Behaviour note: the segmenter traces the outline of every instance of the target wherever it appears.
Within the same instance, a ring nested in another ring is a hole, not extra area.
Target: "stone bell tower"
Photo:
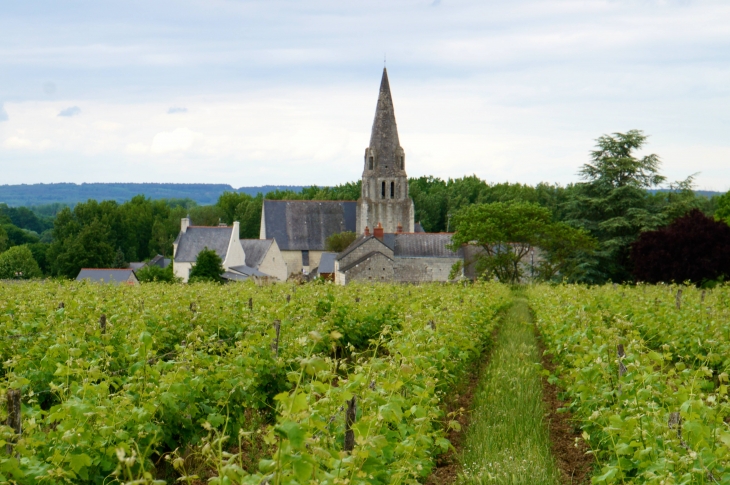
[[[405,169],[405,153],[399,142],[392,98],[386,69],[384,67],[369,147],[365,149],[361,196],[357,205],[357,234],[364,234],[366,226],[371,230],[380,223],[385,233],[395,233],[401,225],[403,232],[414,232],[414,204],[408,193],[408,181]]]

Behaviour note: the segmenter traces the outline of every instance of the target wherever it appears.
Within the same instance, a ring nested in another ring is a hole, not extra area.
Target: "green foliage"
[[[730,224],[730,190],[718,198],[717,203],[717,207],[714,215],[717,220],[721,220],[726,222],[726,223]]]
[[[252,285],[141,285],[133,287],[61,282],[0,284],[0,354],[5,364],[0,391],[19,387],[23,396],[23,436],[12,457],[0,449],[0,482],[14,481],[25,485],[58,484],[150,483],[167,461],[174,469],[168,481],[259,485],[267,480],[272,484],[335,483],[403,484],[421,482],[435,464],[435,456],[449,448],[446,432],[459,424],[441,411],[443,396],[451,392],[490,341],[497,311],[511,298],[506,288],[496,285],[334,287],[317,285],[256,287]],[[328,316],[320,317],[315,306],[331,294],[329,315],[338,315],[342,306],[372,316],[386,305],[402,330],[385,328],[375,344],[383,351],[353,354],[342,360],[313,350],[325,335],[337,341]],[[342,452],[345,415],[341,408],[356,395],[355,453]],[[276,353],[271,344],[277,336],[271,322],[282,322]],[[105,333],[98,327],[100,314],[108,316]],[[9,440],[10,428],[1,425],[0,439]],[[258,455],[254,463],[247,459],[252,450]]]
[[[0,225],[0,253],[1,253],[6,250],[9,246],[9,239],[7,233],[2,225]]]
[[[643,483],[726,483],[730,474],[730,446],[728,384],[730,341],[725,317],[730,309],[728,287],[705,291],[692,287],[657,285],[606,287],[562,286],[536,286],[529,289],[529,298],[543,342],[557,368],[548,378],[565,390],[569,409],[583,430],[582,439],[587,443],[596,462],[593,484]]]
[[[240,192],[225,192],[218,199],[217,205],[222,211],[224,215],[223,220],[230,226],[235,220],[240,223],[239,237],[245,239],[255,239],[259,237],[260,233],[261,214],[263,203],[263,197],[260,193],[256,197]]]
[[[37,263],[33,257],[31,250],[26,246],[15,246],[0,254],[0,279],[28,279],[41,277],[42,273]]]
[[[27,244],[26,245],[31,252],[34,258],[41,270],[44,275],[50,274],[49,261],[48,263],[47,254],[50,244],[42,242]]]
[[[626,133],[617,133],[601,136],[597,141],[597,149],[591,153],[592,163],[585,164],[579,172],[585,182],[575,185],[572,191],[572,196],[565,204],[565,222],[585,230],[598,240],[598,249],[594,252],[585,254],[577,264],[580,269],[581,281],[596,283],[630,280],[629,248],[641,232],[658,228],[701,204],[692,190],[692,177],[671,185],[670,191],[651,194],[649,190],[664,182],[665,178],[659,173],[660,161],[658,156],[654,154],[638,157],[634,154],[645,145],[647,137],[639,130],[631,130]]]
[[[189,276],[189,282],[193,283],[198,282],[210,281],[215,282],[222,282],[221,276],[225,271],[222,265],[222,260],[214,250],[209,250],[207,247],[199,253],[196,258],[196,261],[191,270]]]
[[[523,277],[527,257],[532,256],[537,247],[546,252],[542,273],[548,279],[572,270],[569,260],[578,250],[591,250],[592,239],[583,232],[553,221],[549,210],[536,204],[523,202],[506,203],[502,202],[466,206],[453,216],[453,224],[456,232],[452,238],[453,249],[465,245],[473,245],[479,247],[481,251],[476,254],[476,262],[477,272],[488,278],[496,277],[500,282],[517,283]]]
[[[148,265],[144,266],[135,272],[137,278],[141,283],[156,282],[161,282],[172,283],[177,282],[181,279],[174,276],[173,265],[169,264],[165,269],[155,265]]]
[[[334,234],[328,237],[326,241],[325,248],[326,251],[336,252],[339,253],[345,250],[348,246],[354,242],[357,237],[356,233],[349,231],[345,231],[343,232]]]
[[[11,223],[19,228],[34,232],[40,234],[53,227],[53,222],[51,217],[39,217],[35,212],[28,208],[24,207],[10,207],[6,204],[0,204],[0,213],[8,218]]]

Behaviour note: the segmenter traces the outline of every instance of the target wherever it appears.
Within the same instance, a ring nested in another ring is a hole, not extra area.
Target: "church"
[[[335,256],[334,277],[336,284],[346,284],[354,281],[413,282],[448,281],[452,266],[459,261],[464,261],[463,249],[453,251],[447,247],[451,241],[451,233],[426,234],[415,220],[414,204],[408,193],[408,179],[406,171],[406,154],[400,144],[387,70],[384,68],[382,76],[369,146],[365,149],[362,177],[362,191],[358,201],[285,201],[265,200],[263,204],[260,239],[275,239],[287,266],[289,274],[316,272],[325,252],[326,239],[333,234],[349,230],[357,234],[356,240],[341,253]]]

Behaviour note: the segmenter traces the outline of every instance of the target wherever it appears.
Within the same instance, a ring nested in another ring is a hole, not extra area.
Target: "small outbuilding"
[[[104,283],[120,285],[120,284],[129,285],[138,285],[139,283],[133,269],[127,268],[83,268],[77,276],[76,281],[81,281],[85,280],[90,282],[99,283]]]

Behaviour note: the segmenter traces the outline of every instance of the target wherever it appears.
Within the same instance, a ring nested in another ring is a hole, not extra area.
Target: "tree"
[[[81,268],[103,268],[112,266],[115,258],[115,249],[109,244],[110,234],[110,228],[99,220],[95,220],[79,229],[78,224],[72,221],[65,225],[58,226],[59,235],[64,235],[64,230],[73,231],[65,237],[56,239],[51,245],[47,253],[47,257],[51,262],[51,271],[53,275],[65,276],[69,278],[76,278]]]
[[[631,260],[633,264],[633,273],[637,280],[652,283],[664,282],[669,283],[690,281],[697,284],[710,280],[715,280],[730,277],[730,226],[706,216],[699,210],[695,209],[686,215],[677,219],[669,225],[659,230],[644,232],[631,247]]]
[[[148,265],[141,268],[135,272],[137,278],[141,283],[156,282],[164,282],[171,283],[179,281],[181,279],[174,276],[172,263],[165,268],[154,265]]]
[[[28,279],[41,277],[42,273],[30,250],[27,246],[15,246],[0,254],[0,279]]]
[[[536,204],[521,202],[508,203],[499,202],[488,204],[479,204],[466,206],[454,215],[452,221],[456,231],[452,238],[452,250],[467,244],[479,246],[482,252],[477,261],[477,271],[488,277],[496,276],[502,282],[517,283],[523,275],[526,258],[537,248],[545,248],[547,252],[553,254],[551,276],[568,267],[566,262],[573,252],[580,248],[590,248],[591,240],[586,233],[561,223],[553,222],[550,211]]]
[[[9,246],[9,239],[7,234],[4,228],[0,224],[0,253],[4,252]]]
[[[714,215],[716,219],[724,221],[728,224],[730,224],[730,190],[718,198],[717,203],[717,207]]]
[[[591,153],[592,162],[584,165],[578,173],[586,181],[575,185],[565,206],[566,221],[574,227],[583,228],[599,241],[596,252],[588,253],[577,264],[583,275],[584,282],[602,283],[608,280],[623,281],[631,278],[628,256],[630,244],[637,239],[642,231],[655,229],[665,223],[661,208],[654,205],[647,190],[656,186],[666,179],[658,173],[660,162],[658,155],[652,154],[637,159],[634,153],[645,145],[646,137],[641,131],[633,130],[626,132],[598,137],[596,150]]]
[[[218,282],[223,282],[221,276],[225,270],[222,265],[222,260],[214,250],[209,250],[207,247],[199,253],[196,258],[196,262],[191,269],[189,276],[189,282],[211,281]]]
[[[345,232],[337,233],[333,234],[326,239],[325,248],[326,251],[336,252],[339,253],[345,250],[357,237],[356,233],[349,231],[343,231]]]

